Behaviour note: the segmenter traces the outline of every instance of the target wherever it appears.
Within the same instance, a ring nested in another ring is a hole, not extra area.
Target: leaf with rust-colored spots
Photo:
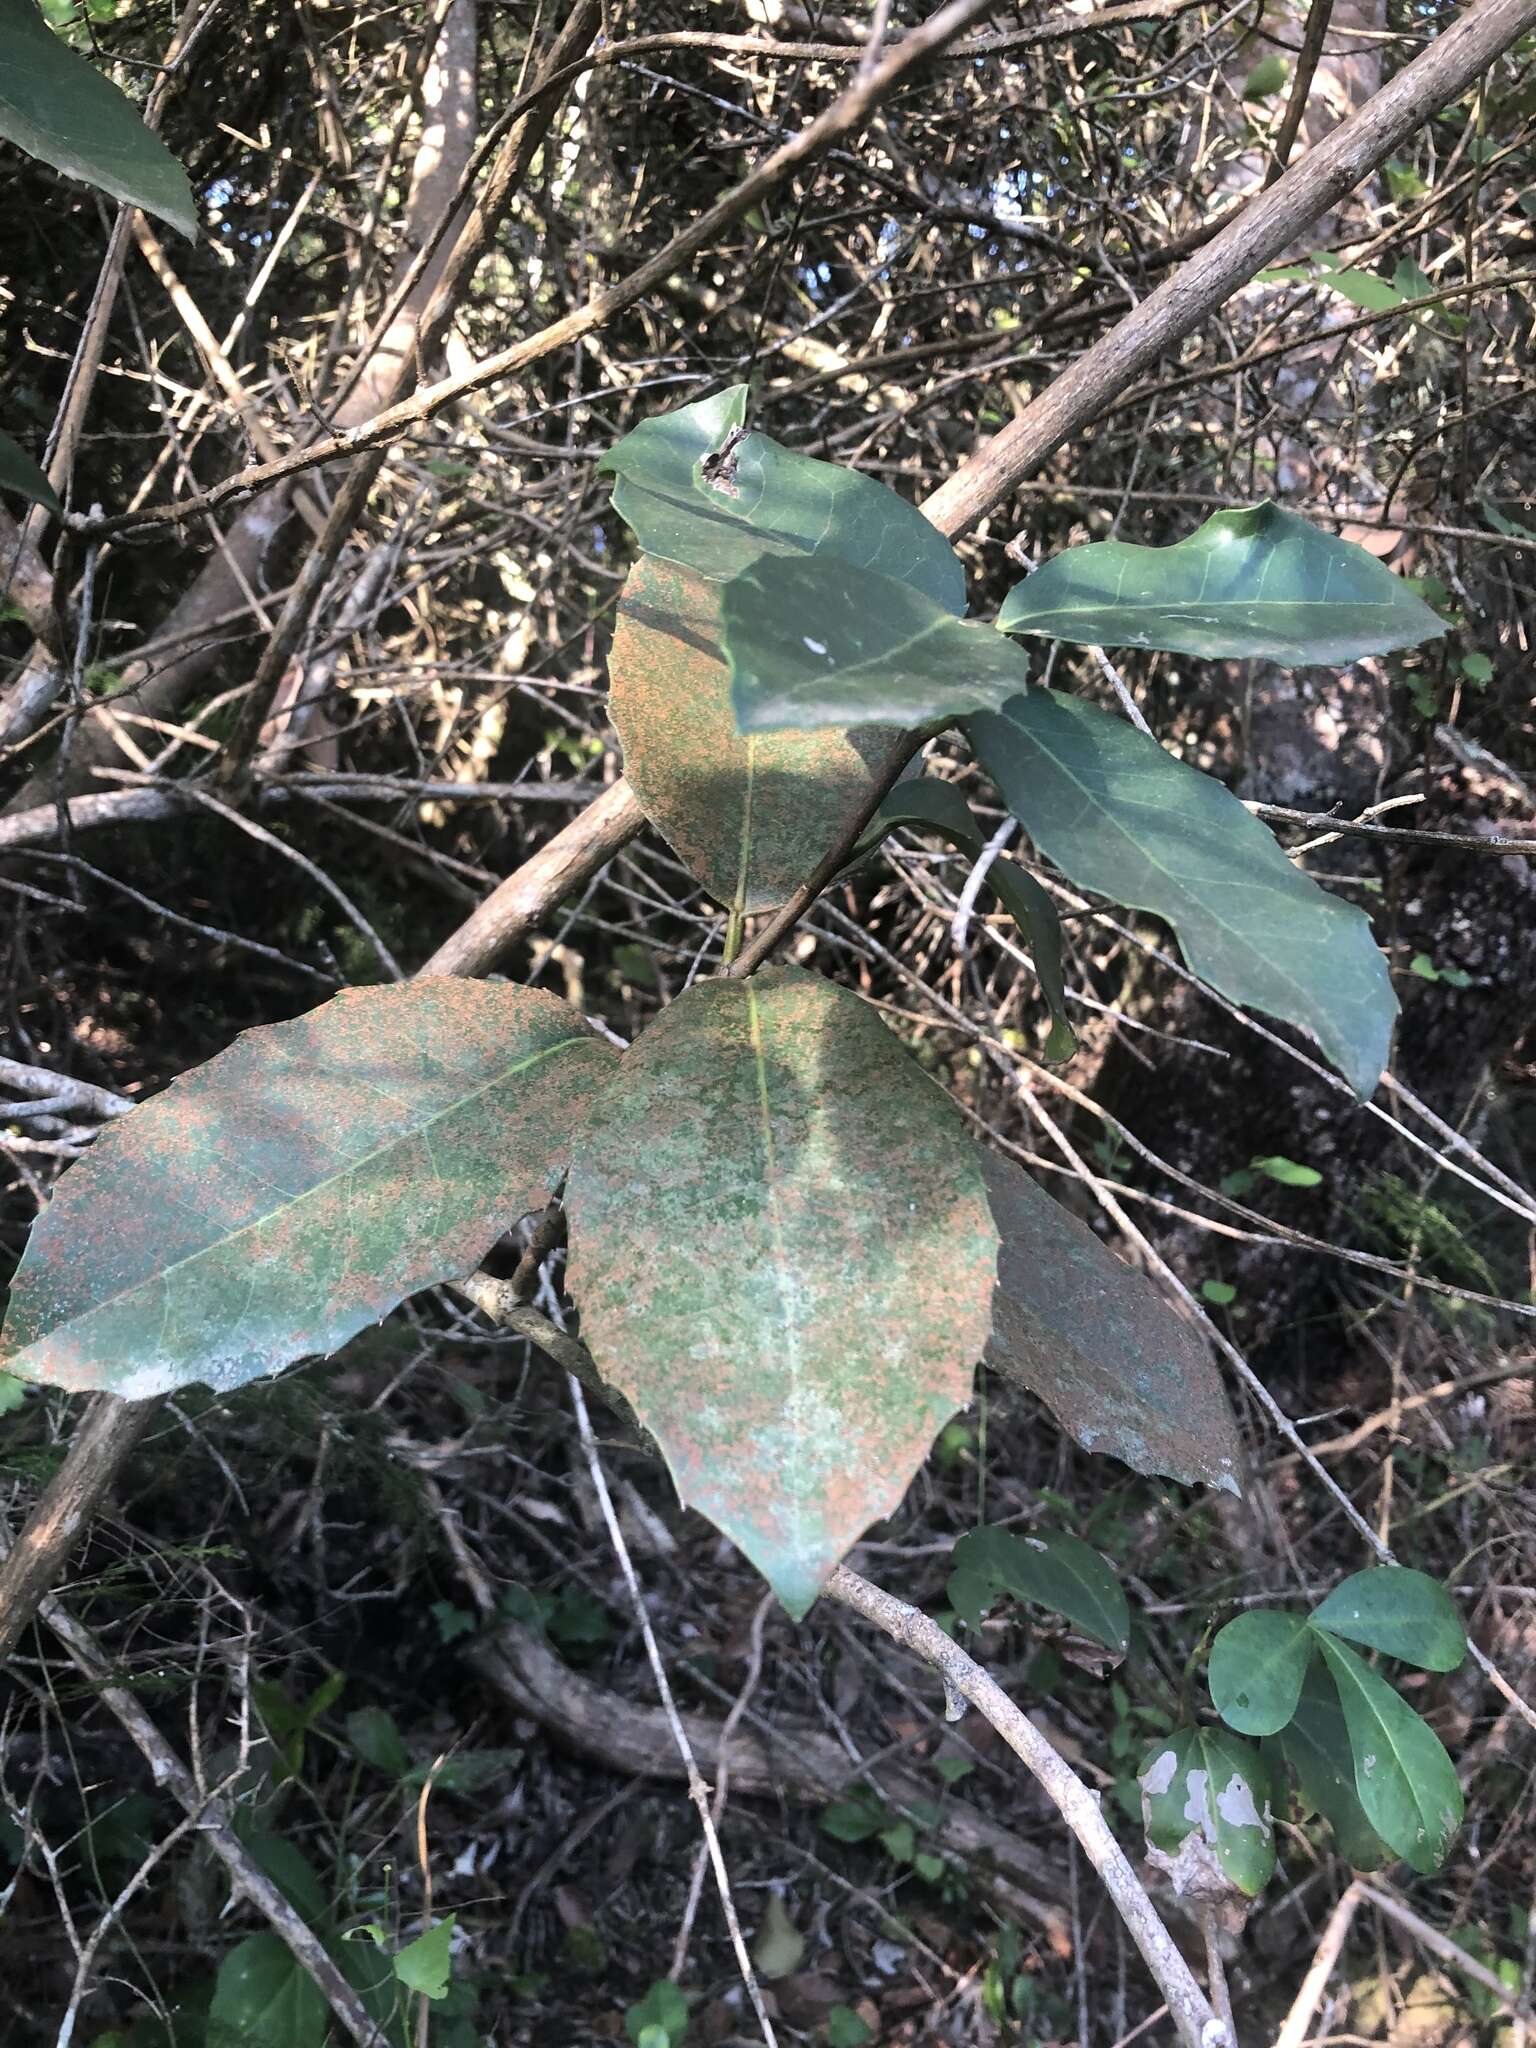
[[[417,1289],[469,1272],[508,1226],[545,1202],[566,1166],[571,1129],[616,1057],[569,1007],[548,993],[501,984],[439,979],[345,992],[300,1019],[255,1030],[105,1131],[88,1157],[69,1171],[35,1229],[13,1287],[4,1335],[4,1367],[28,1379],[142,1399],[195,1381],[226,1391],[311,1354],[330,1352]]]
[[[1138,1470],[1240,1491],[1241,1442],[1218,1372],[1198,1331],[1173,1313],[1147,1279],[1112,1254],[1087,1227],[1050,1198],[1016,1164],[986,1151],[982,1165],[1001,1242],[987,1364],[1044,1399],[1063,1426],[1089,1451],[1111,1453]]]
[[[779,969],[744,980],[699,983],[659,1015],[632,1047],[577,1138],[567,1195],[572,1252],[569,1280],[598,1369],[624,1392],[667,1456],[681,1495],[740,1545],[796,1619],[810,1606],[827,1574],[871,1522],[895,1509],[937,1430],[967,1399],[986,1330],[998,1247],[977,1156],[958,1111],[857,996],[802,971]]]
[[[783,903],[866,809],[881,779],[913,748],[913,739],[888,728],[740,736],[731,711],[728,668],[719,642],[721,587],[681,567],[646,557],[632,569],[622,597],[609,662],[609,712],[623,744],[626,772],[644,811],[698,881],[721,903],[743,915],[769,910]]]

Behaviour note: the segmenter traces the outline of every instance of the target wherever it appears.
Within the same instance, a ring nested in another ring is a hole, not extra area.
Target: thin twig
[[[1038,1729],[991,1677],[927,1616],[876,1586],[846,1566],[838,1566],[823,1587],[824,1595],[854,1610],[928,1663],[941,1677],[947,1689],[972,1704],[1011,1747],[1050,1798],[1101,1877],[1168,2004],[1186,2048],[1227,2048],[1227,2030],[1195,1979],[1104,1818],[1098,1800]]]
[[[639,1582],[612,1502],[580,1380],[570,1374],[568,1385],[588,1470],[643,1640],[671,1735],[686,1770],[689,1795],[697,1811],[739,1971],[767,2048],[777,2048],[777,2040],[746,1946],[711,1809],[709,1790],[700,1772],[676,1706]]]

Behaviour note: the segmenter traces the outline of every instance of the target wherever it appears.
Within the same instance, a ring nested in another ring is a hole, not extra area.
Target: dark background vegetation
[[[384,973],[377,944],[314,878],[323,872],[407,973],[619,766],[602,704],[611,614],[631,553],[595,459],[640,417],[751,375],[756,425],[921,497],[1149,288],[1227,200],[1261,181],[1286,92],[1243,96],[1262,57],[1294,58],[1305,10],[1209,6],[936,67],[659,295],[399,444],[300,656],[336,655],[335,685],[246,800],[262,842],[205,813],[0,843],[9,1055],[139,1099],[254,1026]],[[224,1398],[196,1390],[168,1404],[73,1567],[65,1595],[175,1747],[309,1860],[336,1924],[414,1933],[425,1906],[458,1914],[455,2009],[433,2038],[559,2044],[621,2037],[623,2009],[672,1966],[699,1838],[664,1737],[643,1769],[593,1753],[654,1692],[555,1368],[445,1296],[423,1298],[332,1360]],[[1517,1687],[1536,1673],[1531,1204],[1536,1132],[1536,862],[1347,836],[1304,855],[1307,868],[1374,913],[1404,1006],[1393,1073],[1472,1148],[1455,1157],[1400,1091],[1374,1117],[1178,974],[1158,933],[1129,916],[1071,918],[1068,971],[1084,1047],[1063,1091],[1035,1063],[1045,1027],[1032,976],[985,891],[962,950],[951,942],[963,866],[910,840],[806,918],[793,955],[861,990],[987,1129],[1090,1218],[1103,1215],[1036,1112],[1055,1118],[1088,1174],[1107,1180],[1399,1558],[1448,1581],[1476,1638]],[[1365,309],[1321,284],[1254,284],[965,543],[974,607],[990,610],[1030,558],[1086,538],[1177,539],[1216,506],[1270,494],[1377,550],[1454,621],[1445,642],[1332,674],[1128,656],[1122,672],[1161,737],[1256,801],[1408,825],[1533,838],[1536,423],[1530,339],[1536,269],[1536,52],[1527,43],[1299,248],[1390,281],[1409,258],[1442,304],[1349,327]],[[615,1441],[604,1453],[679,1700],[795,1751],[805,1731],[927,1787],[909,1842],[838,1841],[803,1788],[730,1797],[722,1836],[749,1935],[779,1900],[805,1949],[773,1988],[784,2040],[820,2041],[838,2004],[885,2042],[1121,2041],[1155,2001],[1094,1880],[983,1727],[946,1728],[930,1677],[833,1614],[793,1627],[654,1465]],[[230,354],[280,444],[294,440],[369,326],[400,248],[428,6],[245,0],[206,35],[162,125],[203,203],[204,235],[166,253],[215,335],[226,333],[284,224],[303,209]],[[1021,1396],[984,1385],[860,1566],[905,1597],[940,1606],[951,1541],[978,1518],[1074,1527],[1117,1563],[1142,1620],[1126,1666],[1097,1676],[1018,1621],[993,1625],[980,1646],[1138,1838],[1117,1796],[1206,1633],[1246,1600],[1324,1588],[1365,1561],[1357,1538],[1235,1380],[1254,1467],[1241,1507],[1086,1458]],[[202,2040],[208,1983],[250,1918],[193,1835],[174,1842],[120,1907],[117,1894],[181,1818],[105,1706],[40,1629],[2,1681],[0,2034],[19,2045],[54,2041],[85,1943],[110,1912],[77,2040]],[[531,332],[640,262],[836,92],[844,65],[681,46],[587,73],[456,315],[449,368]],[[125,507],[160,461],[156,498],[215,482],[250,458],[249,442],[161,283],[130,252],[79,454],[71,502]],[[1419,1914],[1531,1989],[1532,1731],[1480,1675],[1411,1690],[1465,1771],[1467,1831],[1438,1879],[1390,1874]],[[655,836],[645,835],[505,964],[630,1036],[721,942],[721,918]],[[0,417],[40,449],[101,267],[112,210],[6,149],[0,251]],[[1516,2037],[1464,1980],[1387,1921],[1360,1914],[1313,2033],[1402,2045]],[[1315,1825],[1282,1829],[1280,1874],[1230,1953],[1244,2040],[1273,2036],[1349,1875]],[[134,665],[231,521],[222,513],[111,547],[99,567],[86,689],[133,705]],[[249,615],[208,630],[216,657],[161,728],[133,727],[151,785],[209,771],[265,633]],[[1339,0],[1306,133],[1313,136],[1418,49],[1440,9]],[[1018,1838],[1072,1938],[1056,1940],[980,1860],[913,1866],[961,1798]],[[846,42],[869,24],[797,6],[616,5],[610,36],[684,29]],[[90,1129],[70,1116],[7,1126],[4,1249],[9,1257]],[[13,1527],[63,1452],[73,1404],[29,1392],[0,1419],[0,1481]],[[708,1884],[684,1965],[698,2042],[754,2039]],[[92,1],[84,31],[135,92],[179,13],[159,0]],[[480,0],[480,124],[507,102],[548,13]],[[521,1706],[475,1654],[499,1616],[604,1698],[544,1675]],[[4,767],[13,817],[51,801],[61,719]],[[419,1783],[380,1763],[384,1713],[413,1767],[448,1758],[418,1827]],[[1235,1215],[1222,1181],[1275,1154],[1316,1172],[1305,1187],[1258,1176]],[[1090,655],[1062,649],[1054,679],[1109,700]],[[429,780],[520,785],[519,798],[421,798]],[[293,522],[259,574],[281,592],[308,534]],[[377,591],[336,649],[334,619],[371,564]],[[994,822],[1002,810],[956,747],[953,772]],[[0,623],[0,669],[20,668],[32,635]]]

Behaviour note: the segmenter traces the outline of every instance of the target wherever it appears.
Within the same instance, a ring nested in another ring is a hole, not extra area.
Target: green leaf
[[[1000,632],[1032,634],[1084,644],[1155,649],[1219,659],[1258,657],[1283,666],[1343,662],[1416,644],[1444,633],[1444,623],[1410,588],[1364,549],[1319,530],[1271,502],[1216,513],[1191,535],[1168,547],[1148,547],[1117,541],[1091,543],[1054,556],[1008,594],[997,622]]]
[[[1224,1730],[1184,1728],[1154,1743],[1143,1758],[1139,1778],[1147,1839],[1154,1847],[1187,1863],[1204,1853],[1236,1889],[1253,1898],[1262,1890],[1273,1871],[1275,1862],[1269,1771],[1257,1751]],[[1198,1846],[1190,1852],[1183,1847],[1192,1835]]]
[[[1074,1056],[1078,1044],[1066,1008],[1062,963],[1062,925],[1053,900],[1040,884],[1017,864],[999,855],[992,861],[987,878],[995,895],[1027,936],[1041,988],[1053,1021],[1043,1055],[1049,1063],[1062,1062]],[[898,826],[935,831],[975,861],[988,843],[966,801],[953,786],[935,777],[920,775],[899,781],[883,800],[858,840],[852,858],[860,858]]]
[[[14,492],[58,515],[62,515],[63,507],[54,489],[41,469],[10,435],[0,432],[0,490]]]
[[[1200,1291],[1202,1299],[1213,1306],[1229,1306],[1235,1301],[1237,1292],[1236,1287],[1230,1283],[1212,1279],[1206,1279],[1201,1282]]]
[[[456,1915],[450,1914],[394,1954],[392,1965],[394,1976],[409,1991],[437,2001],[447,1996],[451,1972],[451,1944]]]
[[[770,1983],[791,1975],[799,1968],[805,1954],[807,1938],[793,1925],[781,1895],[770,1890],[765,1905],[763,1919],[752,1948],[752,1959],[760,1975]]]
[[[826,2032],[827,2048],[864,2048],[876,2038],[869,2026],[851,2007],[841,2005],[831,2008],[827,2015]]]
[[[1334,1683],[1323,1665],[1315,1661],[1309,1667],[1294,1716],[1277,1739],[1275,1749],[1294,1774],[1304,1808],[1321,1814],[1332,1827],[1340,1854],[1354,1869],[1376,1870],[1393,1859],[1393,1853],[1369,1824],[1355,1788],[1354,1765],[1347,1727]]]
[[[1519,539],[1536,542],[1536,529],[1524,524],[1505,514],[1488,500],[1484,499],[1479,501],[1486,520],[1491,528],[1508,538]]]
[[[194,240],[197,232],[196,207],[184,170],[156,135],[144,125],[137,108],[94,65],[51,31],[31,0],[0,0],[0,35],[4,38],[5,60],[0,69],[0,136],[64,173],[97,186],[112,197],[143,208]]]
[[[981,1163],[1001,1244],[986,1361],[993,1369],[1042,1398],[1065,1429],[1088,1451],[1115,1455],[1136,1470],[1240,1492],[1241,1442],[1219,1373],[1202,1334],[1171,1309],[1148,1279],[1111,1253],[1084,1224],[1054,1201],[1014,1163],[988,1150]]]
[[[1284,88],[1290,71],[1285,60],[1277,54],[1272,53],[1262,58],[1252,67],[1243,84],[1242,95],[1243,100],[1263,100],[1274,96]]]
[[[1289,861],[1273,837],[1220,783],[1171,756],[1148,734],[1079,700],[1035,689],[1013,700],[1001,714],[979,713],[967,723],[978,755],[1037,845],[1077,886],[1162,917],[1174,928],[1190,968],[1224,995],[1310,1031],[1363,1099],[1369,1097],[1385,1065],[1397,1003],[1367,918],[1360,910],[1328,895]]]
[[[1241,1735],[1272,1736],[1287,1725],[1296,1711],[1312,1655],[1313,1641],[1305,1616],[1260,1610],[1238,1616],[1218,1633],[1211,1647],[1207,1680],[1213,1703],[1224,1721]]]
[[[978,707],[1000,704],[1026,686],[1028,657],[981,622],[963,620],[918,588],[822,556],[811,560],[764,557],[729,581],[723,592],[723,643],[731,666],[733,706],[742,733],[883,723],[905,728],[948,722]]]
[[[278,1888],[297,1911],[312,1925],[322,1923],[329,1909],[328,1895],[312,1865],[297,1847],[285,1837],[251,1827],[249,1809],[241,1808],[236,1815],[236,1831],[252,1860]]]
[[[1323,1176],[1316,1168],[1290,1160],[1280,1154],[1254,1158],[1251,1162],[1251,1169],[1282,1185],[1300,1189],[1310,1189],[1321,1185]]]
[[[477,1623],[473,1614],[449,1601],[435,1601],[429,1608],[437,1627],[440,1639],[445,1644],[475,1632]]]
[[[1067,1534],[1021,1535],[1003,1528],[985,1527],[964,1534],[954,1546],[947,1596],[958,1615],[976,1628],[1000,1594],[1030,1601],[1062,1615],[1076,1627],[1122,1657],[1129,1647],[1129,1612],[1123,1589],[1102,1557],[1082,1540]]]
[[[713,581],[726,581],[764,554],[802,558],[826,553],[858,570],[872,570],[923,591],[952,615],[964,612],[964,570],[950,545],[917,509],[880,481],[787,450],[762,433],[749,433],[732,447],[712,480],[701,468],[745,419],[748,386],[738,385],[709,398],[643,422],[602,457],[598,471],[618,477],[612,503],[648,554],[682,566]]]
[[[685,1995],[677,1984],[670,1980],[656,1980],[641,2000],[627,2008],[625,2015],[625,2029],[629,2039],[638,2048],[645,2048],[644,2037],[648,2030],[660,2035],[665,2048],[678,2048],[685,2038],[688,2024],[688,2007]]]
[[[646,557],[632,568],[621,598],[609,660],[609,712],[624,748],[626,773],[647,816],[699,882],[720,902],[745,916],[782,904],[868,807],[875,790],[914,743],[898,732],[873,726],[851,734],[829,731],[740,735],[731,709],[729,672],[720,644],[721,587],[679,567]]]
[[[21,1406],[26,1399],[27,1389],[26,1383],[7,1372],[0,1371],[0,1417],[8,1414]]]
[[[393,1716],[383,1707],[369,1706],[350,1712],[346,1718],[347,1737],[353,1749],[361,1759],[383,1775],[396,1781],[404,1780],[411,1767],[410,1759]]]
[[[832,1803],[822,1811],[818,1821],[822,1831],[834,1839],[852,1844],[871,1839],[888,1826],[888,1816],[882,1804],[872,1795],[856,1794],[851,1799]]]
[[[224,1392],[309,1354],[330,1352],[418,1289],[468,1272],[518,1216],[545,1205],[564,1168],[571,1123],[616,1056],[555,996],[502,983],[436,979],[344,992],[305,1017],[247,1032],[230,1048],[107,1128],[84,1160],[70,1169],[34,1230],[10,1297],[3,1363],[12,1373],[72,1389],[103,1388],[135,1401],[196,1381]]]
[[[883,1830],[879,1837],[881,1846],[893,1861],[904,1864],[910,1863],[916,1852],[916,1836],[914,1828],[910,1822],[902,1820]]]
[[[239,1943],[220,1966],[209,2012],[209,2041],[223,2048],[322,2048],[330,2029],[330,2008],[323,1996],[277,1935],[261,1932]]]
[[[1365,311],[1390,311],[1400,304],[1405,295],[1395,283],[1368,272],[1345,269],[1328,274],[1319,281]]]
[[[1355,1789],[1366,1818],[1379,1837],[1420,1872],[1428,1873],[1441,1865],[1464,1814],[1463,1798],[1453,1765],[1435,1734],[1395,1691],[1352,1650],[1314,1622],[1313,1631],[1338,1691],[1354,1763]]]
[[[740,1545],[796,1619],[807,1610],[828,1572],[873,1519],[893,1511],[941,1425],[969,1400],[973,1365],[985,1340],[997,1242],[974,1149],[959,1111],[858,997],[803,971],[785,969],[698,984],[665,1009],[634,1044],[578,1136],[566,1198],[571,1240],[570,1286],[598,1369],[621,1388],[666,1455],[681,1495]]]
[[[1370,1567],[1343,1580],[1313,1613],[1312,1621],[1333,1634],[1381,1651],[1426,1671],[1449,1672],[1459,1667],[1466,1654],[1466,1637],[1454,1603],[1442,1584],[1420,1572],[1400,1567]]]
[[[1436,288],[1434,282],[1412,256],[1402,256],[1394,269],[1392,284],[1400,300],[1412,299],[1432,295]]]

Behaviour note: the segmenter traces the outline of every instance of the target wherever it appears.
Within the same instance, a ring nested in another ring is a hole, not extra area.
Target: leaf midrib
[[[1322,1641],[1325,1656],[1337,1684],[1341,1670],[1348,1679],[1356,1695],[1379,1729],[1407,1791],[1413,1809],[1426,1826],[1426,1840],[1430,1829],[1435,1824],[1433,1816],[1420,1800],[1413,1772],[1404,1758],[1393,1730],[1384,1719],[1355,1668],[1356,1654],[1340,1639],[1333,1639],[1330,1632],[1314,1626],[1314,1631]],[[1359,1772],[1362,1767],[1357,1758],[1357,1792],[1364,1811],[1364,1800],[1359,1788]]]
[[[779,1301],[788,1367],[789,1401],[798,1415],[798,1397],[803,1371],[800,1335],[783,1283],[790,1265],[781,1209],[761,1013],[756,991],[748,981],[745,991],[748,1005],[749,1038],[754,1062],[754,1075],[763,1157],[768,1219],[773,1248],[772,1270],[774,1289]],[[798,1493],[792,1493],[790,1503],[795,1553],[805,1553],[805,1505]]]
[[[276,1203],[244,1225],[133,1281],[34,1338],[24,1349],[30,1351],[48,1343],[64,1330],[74,1330],[135,1294],[154,1286],[166,1287],[174,1275],[202,1259],[222,1253],[251,1233],[259,1231],[278,1216],[309,1201],[405,1145],[426,1138],[430,1149],[430,1132],[447,1117],[458,1114],[511,1079],[572,1046],[597,1042],[575,1033],[570,1038],[526,1056],[407,1131],[396,1134],[323,1179],[317,1180],[285,1202]]]

